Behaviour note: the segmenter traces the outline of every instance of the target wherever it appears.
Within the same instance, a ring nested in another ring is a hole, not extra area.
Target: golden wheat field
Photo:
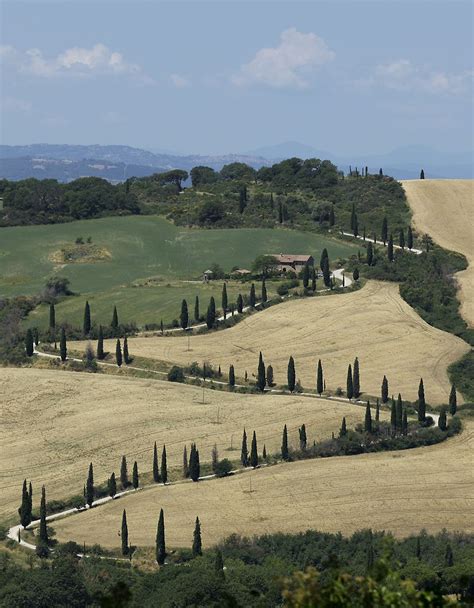
[[[235,326],[220,332],[191,336],[189,342],[186,336],[132,338],[128,341],[131,354],[171,361],[180,364],[208,361],[226,371],[230,364],[234,364],[238,376],[242,378],[246,369],[249,375],[256,373],[259,351],[262,351],[266,363],[274,367],[276,383],[286,384],[288,357],[294,355],[297,377],[305,388],[314,388],[317,360],[322,358],[327,390],[345,389],[348,364],[358,355],[361,371],[361,389],[369,394],[379,395],[383,374],[387,375],[392,393],[400,392],[405,399],[416,400],[419,380],[423,376],[428,403],[436,404],[447,402],[450,386],[446,370],[449,364],[458,359],[470,349],[464,341],[427,324],[399,295],[398,285],[384,282],[370,281],[360,291],[326,297],[288,301],[246,318]],[[110,340],[106,347],[114,353],[115,345]]]
[[[473,425],[470,421],[462,434],[438,445],[397,452],[388,452],[302,461],[277,465],[248,472],[225,479],[182,483],[167,487],[156,486],[55,523],[54,527],[60,540],[73,539],[80,543],[98,543],[107,547],[118,547],[122,511],[126,508],[130,542],[141,546],[154,544],[157,520],[160,508],[164,509],[168,545],[173,546],[191,546],[195,516],[201,519],[204,546],[209,546],[234,533],[248,536],[282,531],[290,533],[312,529],[349,534],[364,527],[389,530],[400,537],[418,532],[424,528],[430,532],[443,530],[474,532],[474,477],[472,471]]]
[[[413,222],[418,231],[430,234],[435,241],[443,247],[464,254],[469,262],[469,267],[456,275],[460,285],[461,314],[472,327],[474,320],[474,181],[449,179],[443,180],[425,180],[402,181],[410,206],[413,211]]]
[[[61,498],[82,492],[89,462],[93,461],[96,481],[105,481],[113,470],[118,474],[122,455],[126,454],[130,470],[136,458],[140,471],[151,471],[153,443],[157,442],[161,454],[162,444],[166,443],[169,467],[181,467],[184,444],[197,443],[203,461],[209,461],[212,447],[216,443],[221,458],[239,459],[243,426],[250,433],[255,429],[261,451],[265,442],[269,454],[280,449],[283,424],[288,424],[291,441],[297,446],[297,427],[305,423],[308,429],[308,440],[329,438],[333,431],[337,433],[344,415],[351,426],[363,421],[364,411],[362,407],[327,400],[294,396],[260,395],[240,395],[207,389],[203,392],[201,388],[158,381],[36,369],[0,368],[1,419],[2,433],[0,439],[0,516],[12,515],[18,506],[23,478],[31,479],[36,490],[35,501],[39,499],[40,486],[46,484],[49,500]]]

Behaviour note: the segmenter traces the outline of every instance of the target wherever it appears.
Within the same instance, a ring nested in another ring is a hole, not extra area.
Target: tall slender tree
[[[377,398],[376,401],[376,412],[375,419],[377,423],[380,421],[380,405],[379,398]]]
[[[373,430],[372,425],[372,419],[371,412],[370,403],[371,402],[367,401],[365,416],[364,428],[365,432],[371,434]]]
[[[257,442],[256,433],[254,430],[251,444],[250,461],[250,465],[254,468],[258,467],[259,461],[257,446]]]
[[[184,298],[181,303],[180,322],[181,327],[183,330],[187,329],[189,321],[189,317],[188,310],[187,302]]]
[[[202,548],[201,527],[199,517],[196,517],[195,526],[193,535],[192,552],[193,557],[202,556]]]
[[[288,363],[287,376],[288,388],[292,393],[295,389],[296,383],[296,375],[294,359],[291,355]]]
[[[285,423],[282,436],[281,454],[283,460],[289,460],[289,456],[288,435],[287,426]]]
[[[32,331],[29,327],[26,332],[25,341],[25,347],[26,355],[29,357],[33,356],[34,352],[34,344],[33,333]]]
[[[247,440],[247,436],[245,428],[244,428],[243,432],[241,450],[241,462],[244,467],[247,467],[249,464],[248,453]]]
[[[316,279],[316,271],[313,265],[311,268],[311,289],[313,293],[316,292],[316,286],[317,288]]]
[[[100,324],[98,333],[97,352],[97,359],[102,360],[105,358],[104,343],[104,338],[102,324],[101,326]]]
[[[381,399],[383,404],[387,403],[388,401],[389,389],[388,385],[388,381],[385,375],[383,377],[381,388]]]
[[[301,424],[303,425],[299,428],[299,433],[300,449],[301,451],[305,451],[307,447],[307,436],[305,424]]]
[[[191,449],[189,463],[189,475],[193,482],[198,482],[200,475],[200,467],[199,452],[196,447],[196,444],[192,444]]]
[[[63,362],[66,361],[67,357],[67,346],[65,328],[63,327],[61,328],[60,341],[60,357]]]
[[[324,284],[327,288],[331,286],[331,276],[329,264],[329,258],[327,257],[325,258],[324,258],[322,271]]]
[[[90,306],[88,301],[86,301],[84,311],[83,328],[83,332],[84,336],[88,336],[91,330],[91,317]]]
[[[382,222],[381,235],[381,239],[383,243],[385,247],[388,237],[388,222],[386,217],[384,217]]]
[[[360,396],[361,393],[360,388],[360,377],[359,362],[357,357],[356,357],[354,362],[353,371],[353,394],[356,399]]]
[[[402,250],[404,250],[405,246],[405,236],[403,228],[401,228],[399,234],[399,245]]]
[[[47,525],[46,514],[46,495],[45,486],[42,486],[40,508],[39,540],[38,547],[42,553],[36,552],[41,556],[47,556],[49,552],[48,549],[49,541]]]
[[[224,282],[222,290],[221,301],[224,319],[225,319],[227,314],[228,308],[228,300],[226,283]]]
[[[310,269],[307,263],[304,267],[303,270],[303,277],[302,275],[303,285],[304,289],[308,289],[309,285],[310,277]]]
[[[166,484],[168,479],[167,462],[167,458],[166,447],[164,444],[163,447],[161,458],[161,472],[160,474],[162,484]]]
[[[209,305],[207,310],[206,321],[206,322],[208,329],[212,329],[215,325],[216,319],[216,309],[214,297],[211,296]]]
[[[188,458],[187,447],[185,444],[183,451],[183,465],[182,469],[183,477],[185,479],[189,477],[189,465]]]
[[[123,360],[122,351],[121,346],[120,339],[117,339],[116,344],[116,363],[118,367],[121,367]]]
[[[347,418],[343,417],[340,430],[339,433],[339,437],[345,437],[347,434],[347,430],[346,419]]]
[[[31,522],[31,518],[30,499],[28,491],[27,483],[26,478],[23,483],[22,492],[22,498],[21,505],[19,509],[20,521],[21,525],[24,527],[28,526]]]
[[[160,566],[164,565],[166,557],[165,529],[164,513],[162,508],[160,511],[158,522],[156,540],[156,561]]]
[[[420,175],[420,179],[425,179],[425,176],[424,169],[421,169]]]
[[[200,313],[199,300],[199,296],[196,296],[195,298],[194,309],[194,319],[196,323],[200,320]]]
[[[91,508],[94,500],[94,483],[93,466],[92,461],[89,466],[88,475],[86,483],[86,503]]]
[[[121,461],[120,476],[121,485],[124,490],[127,487],[129,483],[128,478],[128,472],[126,456],[124,454]]]
[[[387,255],[389,262],[393,262],[394,258],[394,257],[393,236],[390,234],[387,247]]]
[[[153,458],[153,463],[152,467],[153,475],[153,479],[155,483],[159,483],[160,481],[159,463],[158,458],[157,444],[154,441]]]
[[[397,414],[396,403],[392,395],[391,404],[391,416],[390,420],[391,426],[391,430],[393,437],[397,432],[398,428],[397,427]]]
[[[111,324],[112,329],[117,330],[119,325],[117,308],[114,304],[113,314]]]
[[[127,336],[124,337],[123,346],[123,361],[128,365],[132,360],[129,353],[128,344],[128,340]]]
[[[402,398],[400,392],[398,395],[396,409],[397,424],[397,428],[399,431],[402,430],[403,422],[403,403]]]
[[[332,204],[329,214],[329,226],[332,227],[335,225],[335,213],[334,204]]]
[[[124,509],[123,511],[121,529],[121,547],[122,555],[128,555],[129,551],[128,536],[128,526],[127,521],[126,510]]]
[[[318,360],[317,371],[317,379],[316,386],[317,392],[320,396],[321,395],[324,389],[324,385],[323,370],[322,366],[321,359]]]
[[[441,431],[446,431],[447,429],[447,420],[446,409],[443,407],[440,412],[438,420],[438,426]]]
[[[139,485],[139,479],[138,466],[137,461],[134,461],[134,463],[132,471],[132,484],[134,489],[138,489]]]
[[[218,576],[223,579],[225,578],[224,565],[223,557],[221,552],[220,549],[216,549],[216,553],[214,569]]]
[[[402,426],[402,433],[405,437],[408,433],[408,424],[407,409],[405,408],[403,409]]]
[[[353,381],[352,372],[352,368],[350,364],[349,364],[347,373],[346,388],[347,398],[351,400],[354,396]]]
[[[410,251],[413,247],[413,235],[411,226],[408,226],[407,233],[407,246]]]
[[[256,302],[256,297],[255,286],[253,282],[251,285],[249,297],[249,303],[250,307],[255,308]]]
[[[451,415],[453,416],[456,414],[457,410],[457,399],[456,388],[454,384],[452,384],[449,397],[449,410]]]
[[[273,387],[274,385],[274,371],[272,365],[268,365],[267,367],[266,374],[267,383],[269,387]]]
[[[229,372],[228,379],[229,377],[228,383],[231,388],[235,387],[235,372],[233,364],[232,366],[231,364],[229,368]]]
[[[108,492],[110,497],[114,498],[117,492],[117,487],[115,474],[113,471],[108,481]]]
[[[320,267],[321,271],[323,271],[324,263],[324,259],[328,259],[328,252],[326,248],[323,248],[320,259]]]
[[[243,310],[243,298],[241,294],[239,292],[237,299],[237,310],[239,314],[242,314]]]
[[[257,374],[257,386],[260,391],[263,392],[265,388],[266,384],[266,371],[262,353],[260,352],[259,356],[259,360]]]
[[[262,281],[261,292],[261,301],[264,303],[266,303],[268,298],[266,284],[265,278],[264,277]]]
[[[54,303],[50,303],[49,312],[49,329],[51,334],[54,334],[54,332],[56,328],[56,322],[55,307]]]
[[[424,422],[426,418],[426,406],[423,380],[421,377],[418,390],[418,418],[419,422]]]

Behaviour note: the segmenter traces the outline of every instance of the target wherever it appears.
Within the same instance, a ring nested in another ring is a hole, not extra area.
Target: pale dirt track
[[[434,446],[404,451],[310,460],[273,466],[225,479],[150,488],[133,496],[129,496],[54,524],[59,539],[100,544],[107,547],[117,547],[122,511],[126,509],[131,544],[154,545],[159,508],[164,508],[168,546],[190,546],[195,517],[200,516],[204,546],[208,546],[233,533],[248,535],[281,532],[299,532],[310,528],[324,531],[348,534],[365,527],[390,531],[399,536],[405,536],[425,528],[431,533],[442,530],[474,532],[474,477],[472,471],[473,425],[471,421],[461,435]]]
[[[288,357],[294,355],[297,375],[304,388],[314,388],[317,360],[322,358],[327,389],[335,390],[340,385],[345,391],[347,368],[357,355],[360,361],[362,390],[373,395],[379,395],[381,382],[384,374],[389,378],[389,391],[410,400],[416,400],[419,381],[423,376],[428,403],[436,404],[446,403],[450,387],[446,367],[470,350],[464,341],[425,323],[400,296],[397,284],[371,281],[359,291],[339,295],[288,301],[246,318],[232,328],[218,332],[190,337],[190,351],[187,336],[129,338],[130,353],[182,364],[207,361],[227,371],[229,365],[234,364],[238,377],[242,378],[246,369],[250,376],[256,373],[259,351],[263,352],[265,363],[274,366],[276,383],[286,384]],[[114,353],[115,344],[108,340],[107,349]]]
[[[221,458],[239,459],[242,431],[245,425],[249,433],[256,429],[260,451],[265,443],[270,453],[279,449],[283,424],[288,424],[291,440],[296,446],[298,425],[307,424],[309,441],[329,438],[333,431],[337,433],[344,415],[350,427],[363,420],[364,409],[358,406],[311,398],[271,395],[240,395],[210,390],[205,391],[205,403],[202,402],[203,389],[158,381],[35,369],[0,368],[0,406],[2,431],[0,439],[0,516],[13,515],[19,505],[23,478],[33,481],[36,503],[39,499],[41,485],[46,484],[49,500],[67,497],[82,492],[89,462],[93,462],[96,482],[104,481],[113,470],[118,474],[122,453],[127,456],[130,472],[135,458],[141,471],[151,471],[153,442],[157,442],[161,456],[162,443],[166,442],[169,467],[181,467],[183,447],[197,441],[202,461],[209,461],[212,447],[216,442]],[[232,440],[235,449],[227,452]]]
[[[455,275],[460,285],[461,312],[466,321],[472,326],[474,325],[474,180],[428,180],[402,180],[410,207],[413,211],[413,222],[418,231],[430,234],[437,244],[445,248],[464,254],[469,262],[469,268]]]

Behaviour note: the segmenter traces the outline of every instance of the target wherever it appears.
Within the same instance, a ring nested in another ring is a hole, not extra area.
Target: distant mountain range
[[[308,145],[290,141],[271,146],[262,147],[243,154],[211,155],[178,155],[154,152],[129,146],[115,145],[89,145],[35,144],[23,146],[0,145],[0,177],[16,180],[28,177],[51,178],[61,181],[70,181],[82,176],[99,176],[116,183],[133,176],[140,177],[175,168],[188,170],[198,165],[204,165],[219,170],[226,164],[233,162],[243,162],[257,169],[283,159],[292,157],[329,159],[346,172],[352,167],[369,167],[369,171],[375,173],[382,167],[385,174],[401,179],[418,178],[421,167],[425,170],[426,177],[441,178],[473,178],[473,152],[443,153],[426,146],[410,146],[396,149],[389,153],[361,155],[356,158],[349,158],[314,148]]]

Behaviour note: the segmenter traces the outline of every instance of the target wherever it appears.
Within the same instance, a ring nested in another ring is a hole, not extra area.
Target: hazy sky
[[[197,153],[242,152],[292,139],[338,154],[382,152],[404,145],[425,144],[451,151],[472,149],[472,2],[442,1],[278,1],[153,2],[127,1],[71,1],[47,2],[2,2],[1,59],[2,143],[113,143]]]

